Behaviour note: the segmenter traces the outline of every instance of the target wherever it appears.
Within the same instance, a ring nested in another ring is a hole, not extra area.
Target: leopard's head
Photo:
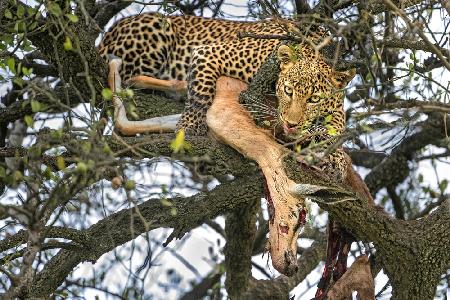
[[[334,112],[343,109],[343,102],[344,94],[342,90],[355,75],[355,69],[346,72],[337,71],[327,64],[323,57],[311,48],[305,45],[300,45],[295,47],[283,45],[278,48],[278,57],[280,61],[280,73],[276,89],[279,105],[278,110],[279,118],[283,126],[285,133],[288,137],[295,138],[304,130],[321,122]]]

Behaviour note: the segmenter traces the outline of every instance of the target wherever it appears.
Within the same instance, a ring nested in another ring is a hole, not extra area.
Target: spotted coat
[[[126,80],[133,76],[144,75],[166,80],[188,80],[188,97],[185,109],[177,126],[191,134],[205,134],[207,130],[206,121],[206,111],[211,106],[215,93],[215,84],[218,77],[222,75],[233,77],[249,83],[267,57],[279,47],[279,39],[239,38],[238,33],[265,34],[281,35],[285,33],[284,27],[275,21],[241,22],[190,16],[162,16],[150,12],[122,19],[106,33],[99,47],[99,52],[106,60],[107,54],[114,54],[122,59],[121,77]],[[312,142],[308,136],[313,136],[315,141],[322,141],[330,138],[328,127],[332,126],[337,134],[342,132],[345,127],[345,119],[343,109],[343,94],[341,90],[355,74],[335,71],[312,46],[323,33],[311,33],[310,40],[295,47],[281,46],[278,50],[281,70],[277,86],[277,96],[279,100],[278,116],[286,130],[288,139],[302,139],[303,144]],[[342,177],[346,166],[340,149],[327,160],[325,168],[335,172]],[[330,114],[332,119],[327,119]]]
[[[213,19],[191,16],[176,16],[164,17],[156,14],[146,13],[120,20],[111,30],[106,33],[99,47],[100,54],[106,58],[106,54],[113,54],[123,59],[124,66],[121,71],[121,77],[125,80],[137,75],[145,75],[167,80],[188,80],[188,98],[186,108],[178,125],[178,129],[184,129],[192,134],[204,134],[207,129],[205,119],[207,110],[210,106],[215,93],[215,82],[219,76],[224,75],[239,79],[249,83],[254,75],[261,65],[274,50],[279,41],[275,39],[265,40],[250,38],[238,38],[238,33],[270,34],[282,34],[283,30],[277,23],[269,22],[241,22]]]

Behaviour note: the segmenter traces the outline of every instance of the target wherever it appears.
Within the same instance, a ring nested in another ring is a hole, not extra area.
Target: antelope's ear
[[[354,77],[356,73],[356,69],[354,67],[353,69],[346,71],[334,71],[333,74],[333,83],[336,88],[341,89],[347,86],[347,85]]]
[[[295,54],[291,48],[289,46],[285,45],[281,45],[278,49],[278,58],[280,61],[280,65],[281,71],[282,73],[287,71],[289,67],[291,67],[293,63],[293,58]]]

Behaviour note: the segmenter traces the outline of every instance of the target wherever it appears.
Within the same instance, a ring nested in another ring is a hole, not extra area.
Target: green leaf
[[[327,125],[326,127],[328,130],[328,132],[327,133],[332,136],[336,135],[337,133],[336,129],[332,126],[331,125]]]
[[[106,154],[112,154],[112,151],[108,144],[104,144],[103,148],[103,152]]]
[[[22,78],[17,77],[13,79],[13,82],[18,85],[18,86],[23,87],[24,81]]]
[[[172,140],[170,146],[174,153],[183,152],[185,151],[183,150],[189,150],[191,147],[191,145],[185,141],[185,134],[184,130],[181,130],[177,132],[175,139]]]
[[[73,14],[66,14],[66,17],[73,23],[77,23],[78,21],[78,16],[77,16]]]
[[[28,27],[29,31],[30,31],[34,30],[37,26],[37,22],[32,22]],[[32,50],[28,50],[24,48],[26,51],[30,51]],[[30,47],[29,45],[28,47]]]
[[[13,16],[10,10],[8,9],[6,9],[4,13],[4,16],[9,19],[12,19],[13,17]]]
[[[14,182],[17,182],[22,180],[23,176],[23,174],[19,171],[17,170],[13,172],[12,177]]]
[[[12,36],[13,35],[4,35],[3,37],[2,35],[2,39],[7,45],[12,46],[14,42],[14,40]]]
[[[166,198],[162,198],[161,200],[160,198],[160,203],[164,206],[173,206],[173,203],[171,202]]]
[[[448,184],[448,181],[445,179],[441,181],[439,185],[439,190],[440,188],[441,193],[444,193],[447,188]]]
[[[13,57],[11,57],[7,59],[6,63],[9,69],[12,73],[16,73],[15,66],[15,61]]]
[[[27,114],[24,118],[24,120],[27,126],[32,128],[34,125],[34,121],[32,116],[28,115]]]
[[[83,174],[87,172],[88,169],[87,165],[83,162],[81,161],[77,163],[77,168],[76,168],[78,172]]]
[[[329,115],[325,117],[324,122],[326,124],[330,123],[333,118],[333,116],[334,115],[330,114]]]
[[[369,125],[363,124],[361,126],[362,131],[366,133],[369,133],[373,131],[373,130]]]
[[[25,12],[25,10],[23,6],[18,6],[17,11],[17,13],[16,13],[19,18],[22,18]]]
[[[41,109],[41,104],[40,102],[35,100],[31,100],[31,104],[32,112],[34,112],[35,113],[40,111]]]
[[[124,188],[127,190],[134,190],[136,185],[134,180],[127,180],[124,185]]]
[[[31,68],[22,67],[22,71],[23,75],[28,76],[32,74],[33,69]]]
[[[134,91],[130,89],[127,88],[125,91],[126,96],[129,98],[133,98],[134,96]]]
[[[173,216],[176,216],[177,214],[177,208],[176,207],[172,207],[170,210],[170,214]]]
[[[83,153],[88,154],[89,154],[92,149],[92,145],[91,142],[87,141],[86,142],[82,142],[81,144],[81,148],[83,152]]]
[[[67,51],[71,51],[73,48],[72,43],[69,37],[66,37],[65,42],[63,44],[65,50]]]
[[[264,126],[268,127],[272,126],[271,125],[270,121],[266,120],[264,120],[263,123]]]
[[[0,178],[5,178],[6,176],[6,169],[4,167],[0,166]]]
[[[44,177],[47,179],[51,179],[53,176],[53,175],[50,168],[48,167],[47,166],[43,172]]]
[[[106,88],[105,87],[102,91],[102,97],[107,100],[110,100],[112,98],[113,94],[111,90],[112,89]]]
[[[56,164],[57,162],[57,166],[59,170],[64,170],[66,167],[64,158],[62,156],[58,156],[57,159]]]
[[[47,10],[52,14],[56,16],[60,16],[62,13],[62,11],[58,4],[53,2],[51,2],[47,4]]]
[[[57,129],[59,130],[55,130],[51,132],[51,137],[56,140],[58,140],[62,138],[63,134],[62,129]]]
[[[126,107],[127,112],[133,119],[138,120],[139,118],[139,117],[136,106],[134,105],[135,104],[129,103],[128,104]]]

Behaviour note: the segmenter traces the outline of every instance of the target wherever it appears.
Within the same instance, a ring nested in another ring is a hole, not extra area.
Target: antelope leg
[[[120,58],[114,57],[110,59],[109,65],[108,84],[113,93],[113,104],[115,109],[114,116],[115,127],[124,135],[134,135],[138,133],[151,132],[174,132],[176,129],[176,125],[181,115],[177,114],[167,116],[151,118],[149,119],[137,121],[129,121],[126,115],[126,110],[121,100],[116,94],[121,90],[121,80],[119,72],[122,62]]]
[[[257,127],[249,114],[238,102],[239,93],[247,87],[244,83],[235,79],[224,77],[220,77],[217,82],[216,95],[212,106],[207,113],[207,123],[212,134],[217,138],[258,163],[266,179],[270,194],[272,209],[268,209],[274,214],[270,216],[269,227],[269,248],[273,265],[279,272],[289,276],[293,275],[298,269],[296,256],[297,250],[297,241],[301,220],[301,213],[303,209],[304,201],[293,196],[290,191],[296,184],[288,178],[284,171],[283,158],[288,151],[263,130]]]

